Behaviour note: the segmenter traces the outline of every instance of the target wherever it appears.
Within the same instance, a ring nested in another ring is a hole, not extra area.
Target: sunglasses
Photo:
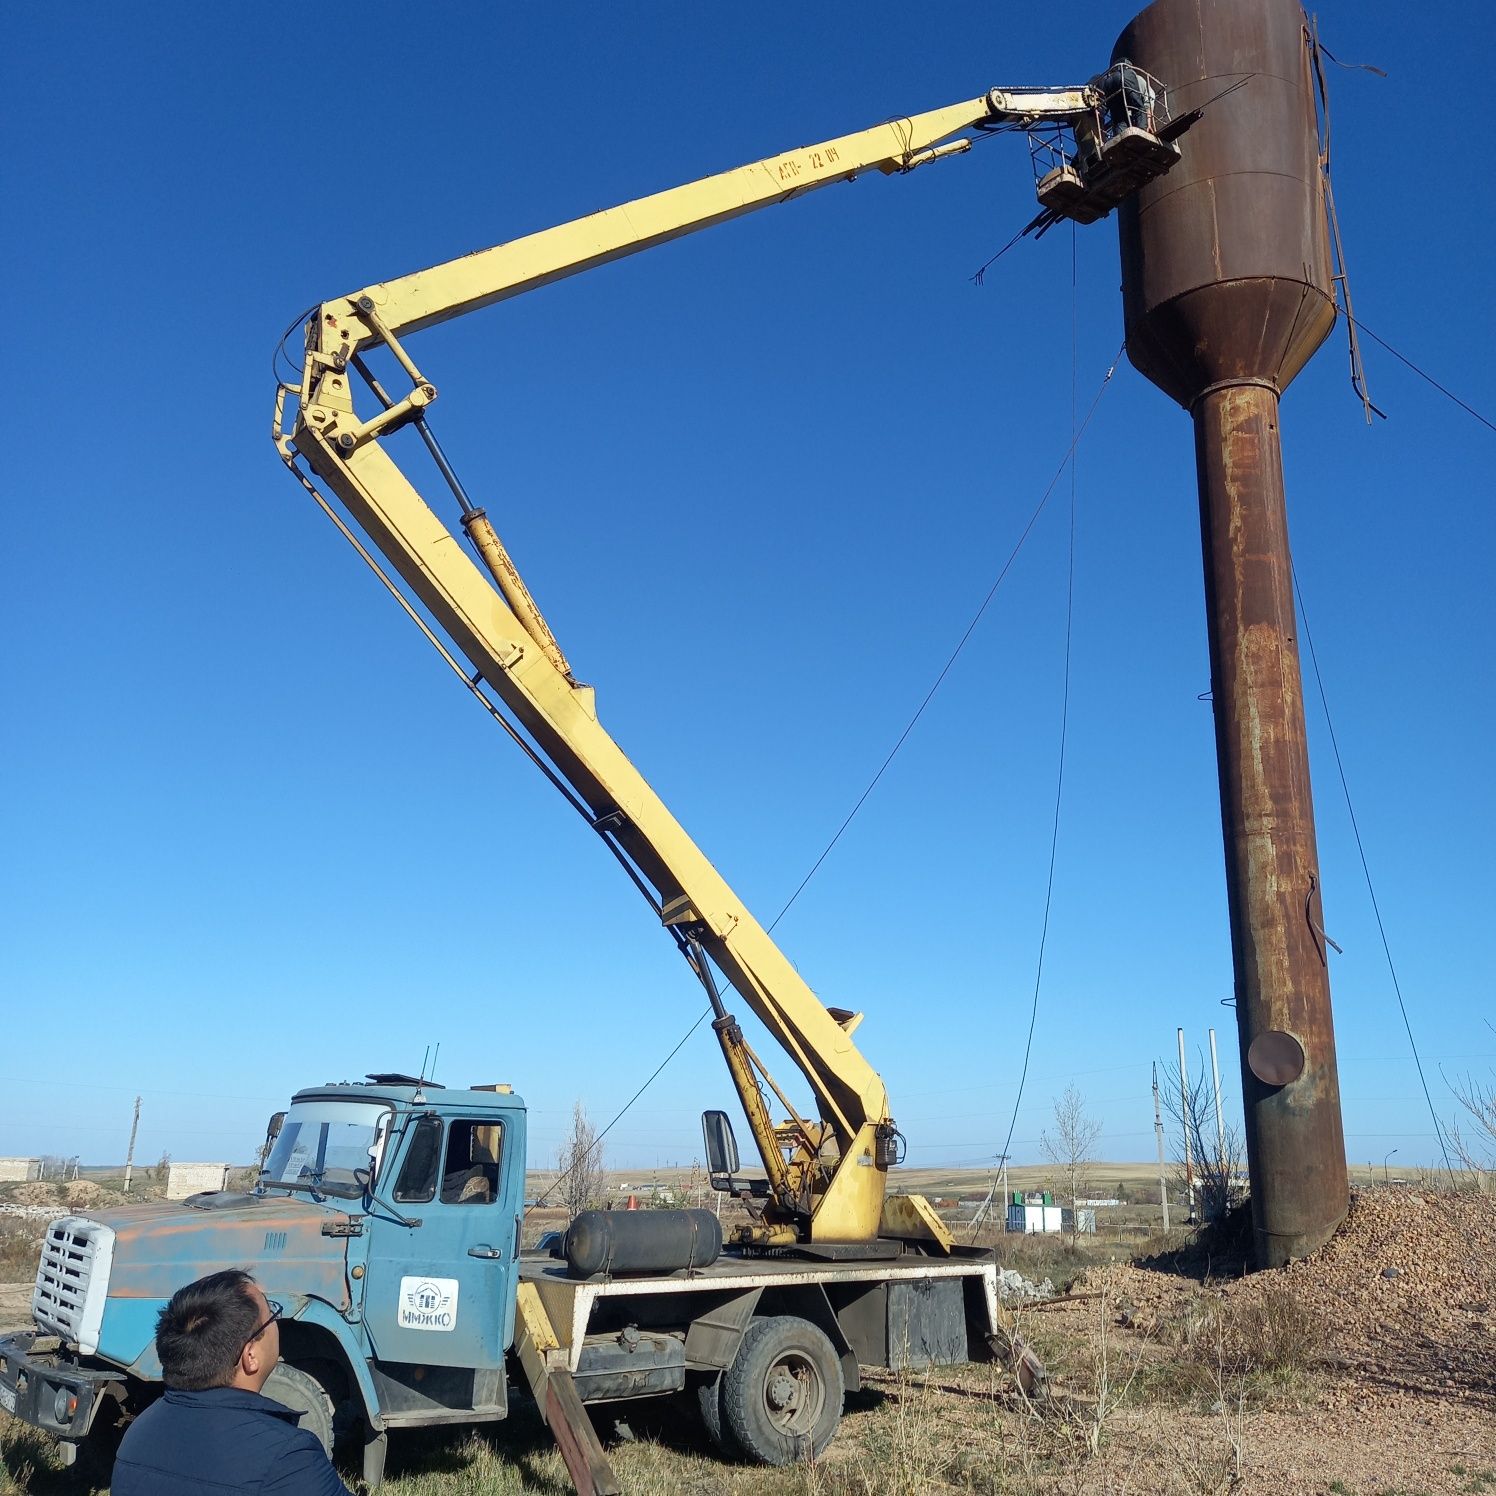
[[[268,1318],[260,1324],[251,1336],[245,1341],[245,1348],[259,1339],[270,1326],[282,1318],[284,1311],[284,1307],[280,1302],[266,1298],[266,1303],[270,1313]]]

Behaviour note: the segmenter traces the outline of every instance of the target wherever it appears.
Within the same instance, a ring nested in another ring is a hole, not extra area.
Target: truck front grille
[[[116,1233],[111,1228],[88,1218],[67,1216],[53,1222],[46,1235],[32,1299],[32,1314],[37,1325],[76,1347],[81,1354],[96,1354]]]

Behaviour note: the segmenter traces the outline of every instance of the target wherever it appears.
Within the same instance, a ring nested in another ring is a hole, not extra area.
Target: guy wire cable
[[[1359,857],[1392,982],[1419,1078],[1452,1186],[1455,1181],[1442,1127],[1436,1114],[1395,967],[1352,800],[1322,677],[1296,572],[1290,563],[1294,591],[1332,749]]]
[[[1019,1082],[1004,1146],[997,1156],[1001,1160],[1009,1155],[1028,1074],[1042,981],[1043,964],[1050,922],[1063,790],[1067,738],[1072,648],[1077,494],[1076,462],[1072,459],[1082,428],[1076,429],[1076,372],[1078,361],[1078,319],[1075,224],[1072,220],[1071,267],[1072,320],[1071,416],[1073,434],[1070,451],[1070,497],[1064,663],[1057,775],[1048,870],[1030,1016]],[[977,1222],[974,1218],[968,1240],[975,1236]],[[1086,423],[1096,408],[1094,400]]]
[[[965,647],[1023,547],[1067,467],[1072,467],[1076,450],[1120,364],[1126,345],[1111,360],[1083,421],[1074,430],[1067,449],[1007,559],[927,693],[880,766],[820,855],[765,931],[771,932],[777,927],[849,827],[911,733]],[[678,1052],[712,1010],[704,1009],[663,1062],[604,1128],[596,1143],[610,1131]],[[1070,603],[1067,599],[1065,697],[1068,710]],[[1071,588],[1073,594],[1074,499],[1072,494],[1071,546]],[[1050,867],[1050,892],[1053,884],[1054,846],[1052,841]],[[1049,896],[1047,892],[1044,922],[1045,935],[1048,927]],[[1057,792],[1055,832],[1057,837],[1059,807]],[[1034,1025],[1030,1024],[1029,1041],[1031,1045]],[[1061,752],[1063,769],[1063,726]],[[1025,1051],[1025,1072],[1029,1058]],[[1041,970],[1043,941],[1041,936]]]
[[[1357,318],[1350,317],[1347,313],[1348,320],[1352,321],[1357,329],[1377,343],[1412,371],[1460,408],[1490,430],[1496,433],[1496,423],[1446,387]]]
[[[780,922],[845,832],[910,735],[969,641],[1040,517],[1060,479],[1072,461],[1077,447],[1121,361],[1125,347],[1119,349],[1104,375],[1085,418],[1073,435],[1060,462],[1013,548],[945,663],[892,748],[827,845],[768,928],[771,932]]]

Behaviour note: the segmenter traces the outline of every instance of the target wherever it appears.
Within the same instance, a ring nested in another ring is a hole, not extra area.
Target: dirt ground
[[[1379,1189],[1356,1192],[1347,1224],[1319,1254],[1277,1272],[1245,1275],[1240,1231],[1171,1238],[1165,1251],[1129,1262],[1125,1239],[1085,1243],[1077,1255],[1054,1241],[1008,1239],[1013,1266],[1070,1285],[1067,1296],[1017,1312],[1014,1324],[1050,1368],[1051,1393],[1043,1402],[1028,1403],[999,1368],[972,1366],[914,1374],[867,1372],[831,1448],[815,1466],[770,1472],[720,1462],[683,1400],[627,1406],[625,1427],[599,1409],[597,1419],[624,1490],[658,1496],[770,1496],[908,1496],[924,1492],[1291,1493],[1342,1496],[1496,1496],[1496,1202],[1488,1197]],[[480,1432],[430,1430],[392,1442],[388,1496],[463,1496],[469,1492],[565,1492],[565,1471],[532,1407],[518,1397],[510,1420]],[[0,1418],[0,1495],[60,1496],[85,1489],[56,1468],[44,1443]],[[25,1322],[30,1287],[0,1284],[0,1324]]]
[[[29,1327],[32,1284],[28,1281],[23,1283],[0,1283],[0,1333]]]

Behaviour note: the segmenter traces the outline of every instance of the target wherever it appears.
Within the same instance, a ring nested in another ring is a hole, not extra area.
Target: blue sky
[[[1006,84],[1082,81],[1103,65],[1129,6],[922,12],[876,4],[849,13],[795,8],[501,6],[359,7],[328,28],[252,6],[24,6],[6,17],[5,310],[4,862],[0,864],[0,1151],[122,1158],[134,1093],[144,1093],[140,1154],[247,1158],[271,1109],[296,1085],[415,1065],[438,1042],[446,1082],[511,1081],[531,1102],[537,1163],[554,1151],[574,1097],[608,1119],[691,1024],[698,990],[610,858],[479,712],[280,466],[268,439],[273,346],[308,303],[723,168]],[[508,542],[612,731],[761,919],[778,913],[902,730],[1013,547],[1069,442],[1072,379],[1084,409],[1122,341],[1115,231],[1104,223],[1077,236],[1074,302],[1068,231],[1012,251],[976,289],[969,276],[1034,211],[1023,143],[999,140],[903,179],[868,178],[665,247],[420,336],[415,351],[442,391],[432,426]],[[1117,1159],[1151,1152],[1150,1062],[1216,1024],[1232,1071],[1231,983],[1189,422],[1124,363],[1079,450],[1069,753],[1049,940],[1031,1071],[1013,1152],[1030,1159],[1055,1095],[1075,1079]],[[1490,946],[1492,435],[1371,344],[1371,392],[1391,417],[1368,430],[1348,388],[1339,331],[1287,395],[1283,429],[1295,563],[1394,957],[1441,1112],[1452,1107],[1440,1075],[1496,1065]],[[1057,762],[1070,490],[1063,482],[917,731],[776,933],[824,1000],[867,1011],[859,1042],[887,1080],[913,1163],[983,1163],[1005,1136],[1034,979]],[[1335,4],[1319,7],[1328,46],[1391,74],[1334,73],[1336,187],[1359,317],[1481,410],[1493,411],[1491,209],[1460,133],[1409,109],[1496,40],[1491,14]],[[1316,700],[1309,714],[1345,1115],[1352,1160],[1429,1160],[1435,1151]],[[704,1028],[617,1128],[611,1157],[629,1168],[692,1159],[699,1111],[730,1093]]]

